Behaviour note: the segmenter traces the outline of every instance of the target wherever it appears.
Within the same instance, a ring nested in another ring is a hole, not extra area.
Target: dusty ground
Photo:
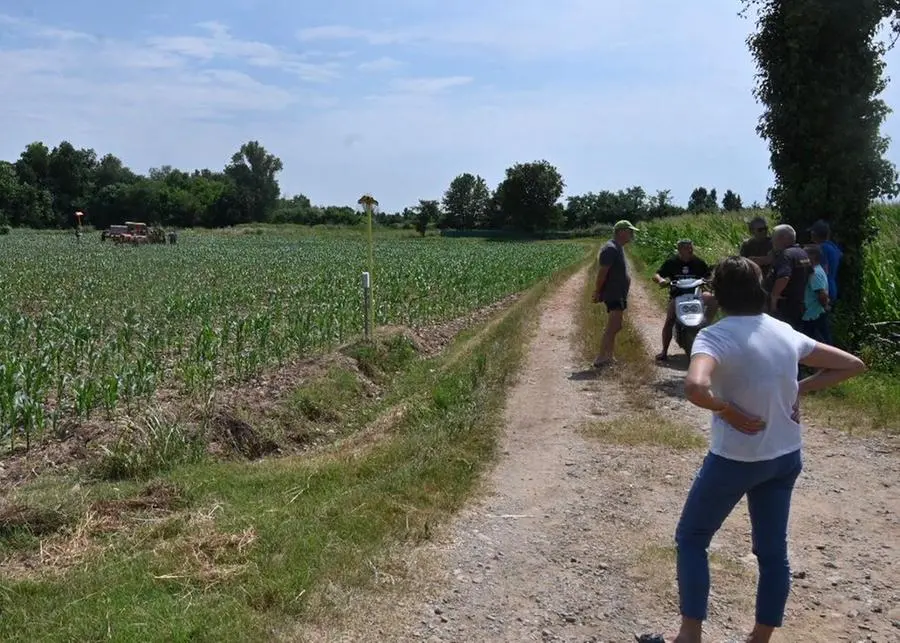
[[[626,396],[643,396],[657,412],[705,431],[710,416],[687,405],[679,395],[686,359],[677,355],[667,366],[655,366],[654,380],[639,390],[624,390],[613,372],[593,377],[576,358],[572,342],[585,272],[578,273],[546,301],[525,368],[509,399],[501,459],[485,482],[484,491],[433,545],[399,553],[383,570],[374,569],[378,589],[363,596],[335,596],[350,614],[342,623],[294,632],[290,638],[323,641],[634,641],[634,633],[671,632],[677,621],[672,535],[684,498],[705,451],[701,449],[677,451],[665,446],[622,447],[587,437],[578,429],[593,420],[615,418]],[[805,470],[795,496],[791,530],[791,555],[796,577],[785,628],[775,638],[780,641],[900,641],[900,474],[897,445],[881,440],[852,438],[835,429],[810,426],[807,431]],[[741,503],[712,544],[713,583],[707,641],[738,640],[751,624],[756,571],[750,549],[746,505]],[[658,351],[662,314],[639,283],[635,283],[628,314],[637,324],[651,353]]]

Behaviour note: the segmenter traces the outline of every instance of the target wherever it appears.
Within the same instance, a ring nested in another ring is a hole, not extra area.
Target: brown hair
[[[763,287],[762,273],[758,265],[749,259],[738,256],[731,256],[725,258],[718,263],[713,273],[712,282],[713,293],[718,303],[726,314],[733,315],[755,315],[762,314],[766,309],[768,295]]]

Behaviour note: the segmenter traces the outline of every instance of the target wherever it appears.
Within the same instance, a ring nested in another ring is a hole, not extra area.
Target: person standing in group
[[[615,223],[613,237],[601,249],[598,259],[598,270],[593,297],[595,303],[604,303],[608,313],[608,319],[602,340],[600,353],[593,363],[593,368],[600,368],[609,364],[613,361],[615,339],[622,326],[624,313],[626,309],[631,280],[623,247],[632,240],[638,229],[625,219]]]
[[[773,242],[768,233],[768,224],[765,218],[757,216],[749,221],[748,226],[751,236],[742,243],[740,249],[739,254],[744,257],[749,258],[760,266],[764,275],[767,273],[772,261]]]
[[[772,240],[774,252],[772,267],[767,280],[767,290],[770,296],[769,313],[775,317],[790,324],[794,329],[802,332],[802,325],[804,302],[807,283],[812,272],[812,267],[806,252],[797,244],[795,229],[789,225],[783,224],[773,228]]]
[[[822,266],[822,252],[820,246],[814,245],[804,247],[813,267],[813,271],[807,283],[804,300],[803,327],[803,332],[810,337],[818,341],[828,344],[832,344],[828,314],[830,303],[828,278]]]
[[[787,532],[792,492],[802,468],[799,399],[803,394],[833,386],[866,370],[862,360],[837,348],[817,342],[765,313],[767,296],[759,266],[744,257],[728,257],[715,268],[712,280],[713,293],[726,317],[699,332],[694,343],[690,365],[685,380],[685,395],[693,405],[713,412],[709,449],[688,493],[675,533],[681,624],[675,643],[701,643],[710,587],[708,548],[712,539],[739,501],[746,495],[751,527],[752,550],[759,565],[754,628],[746,643],[768,643],[775,629],[782,626],[790,585]],[[813,375],[797,382],[799,363],[817,370]]]
[[[837,279],[839,268],[843,253],[831,237],[830,225],[825,220],[819,220],[809,228],[810,235],[812,243],[817,245],[821,248],[822,256],[822,264],[828,280],[828,294],[832,304],[836,301],[838,296]]]

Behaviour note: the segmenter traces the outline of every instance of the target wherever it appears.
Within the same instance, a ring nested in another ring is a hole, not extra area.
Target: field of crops
[[[247,378],[263,368],[349,339],[362,333],[360,274],[366,267],[366,243],[356,236],[321,236],[190,233],[180,235],[177,246],[126,247],[100,243],[98,235],[89,235],[79,245],[71,234],[16,231],[0,240],[0,444],[14,448],[40,439],[67,417],[90,417],[92,413],[107,412],[153,394],[162,386],[188,394],[204,394],[224,381]],[[415,325],[449,319],[523,289],[585,255],[585,247],[577,243],[493,243],[473,240],[415,239],[392,236],[377,241],[374,290],[377,323]]]

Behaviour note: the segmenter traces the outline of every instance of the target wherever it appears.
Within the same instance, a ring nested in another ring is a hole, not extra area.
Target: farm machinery
[[[110,239],[117,244],[125,244],[140,245],[149,243],[154,244],[165,244],[167,239],[166,231],[161,227],[157,226],[151,227],[142,222],[130,222],[126,221],[124,225],[112,225],[101,233],[101,242]],[[170,243],[172,240],[172,236],[170,232],[169,237]]]

